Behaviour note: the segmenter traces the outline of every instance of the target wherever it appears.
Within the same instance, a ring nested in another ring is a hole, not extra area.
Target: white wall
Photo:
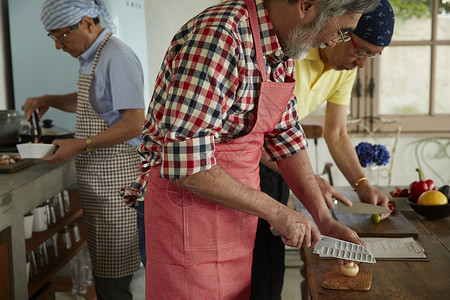
[[[222,1],[216,0],[146,0],[146,7],[148,38],[148,51],[150,90],[152,95],[155,81],[159,70],[167,49],[174,35],[182,25],[204,9]]]
[[[77,90],[77,82],[79,66],[78,61],[62,50],[57,50],[53,41],[47,37],[47,33],[44,28],[40,20],[40,11],[44,0],[9,0],[11,54],[13,73],[13,79],[15,107],[16,110],[22,112],[21,107],[27,98],[40,96],[46,94],[63,94],[72,93]],[[55,125],[70,130],[74,130],[75,126],[75,114],[71,113],[67,113],[50,107],[43,119],[52,119]]]
[[[115,0],[105,0],[105,4],[117,28],[116,36],[131,48],[137,55],[141,63],[143,69],[145,85],[144,86],[144,97],[148,104],[150,96],[150,89],[148,77],[148,61],[147,38],[146,17],[145,4],[146,0],[135,0],[131,1]]]
[[[13,73],[13,79],[16,110],[20,110],[22,105],[28,97],[39,96],[45,94],[66,94],[76,91],[79,65],[78,61],[63,51],[55,49],[55,43],[50,40],[40,21],[39,13],[44,0],[9,0],[10,23]],[[117,28],[116,36],[132,48],[140,59],[144,72],[144,78],[145,82],[144,89],[146,101],[150,98],[149,91],[147,56],[146,21],[145,5],[144,0],[123,1],[119,0],[106,0],[105,4]],[[75,114],[67,113],[51,108],[44,117],[54,120],[54,125],[71,130],[75,129]]]

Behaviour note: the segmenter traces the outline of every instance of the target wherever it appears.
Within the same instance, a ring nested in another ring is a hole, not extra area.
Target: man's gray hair
[[[367,13],[373,11],[379,4],[380,0],[318,0],[320,7],[320,13],[321,17],[326,18],[343,15],[348,12],[363,13]],[[300,0],[287,0],[291,4],[296,4]]]

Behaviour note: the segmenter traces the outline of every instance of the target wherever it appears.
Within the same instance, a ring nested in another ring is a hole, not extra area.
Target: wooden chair
[[[314,124],[303,124],[302,127],[307,138],[313,139],[317,140],[317,139],[322,137],[323,135],[323,130],[322,126]]]

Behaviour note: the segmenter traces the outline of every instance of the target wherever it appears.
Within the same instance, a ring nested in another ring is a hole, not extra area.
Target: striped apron
[[[136,221],[136,210],[129,207],[123,202],[119,194],[120,188],[126,186],[138,176],[140,160],[136,149],[124,142],[113,146],[104,148],[97,148],[95,152],[82,152],[75,157],[77,177],[83,211],[83,219],[86,231],[87,242],[95,276],[105,278],[118,278],[133,274],[140,266],[140,262]],[[107,123],[95,112],[90,103],[89,96],[90,85],[93,80],[96,67],[102,50],[111,37],[110,33],[103,41],[97,50],[92,70],[89,75],[80,74],[78,81],[77,116],[75,138],[84,139],[88,136],[93,136],[105,131],[108,127]]]

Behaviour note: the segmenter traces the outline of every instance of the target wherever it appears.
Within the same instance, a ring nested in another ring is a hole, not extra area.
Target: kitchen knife
[[[355,201],[351,207],[344,205],[346,204],[340,203],[336,200],[334,200],[335,207],[334,209],[340,212],[360,213],[361,214],[378,214],[391,213],[391,210],[388,209],[384,207]]]
[[[318,254],[322,257],[331,257],[338,258],[346,260],[363,262],[370,263],[376,263],[374,255],[366,248],[361,245],[337,239],[322,235],[322,237],[318,244],[314,248],[313,253]]]

